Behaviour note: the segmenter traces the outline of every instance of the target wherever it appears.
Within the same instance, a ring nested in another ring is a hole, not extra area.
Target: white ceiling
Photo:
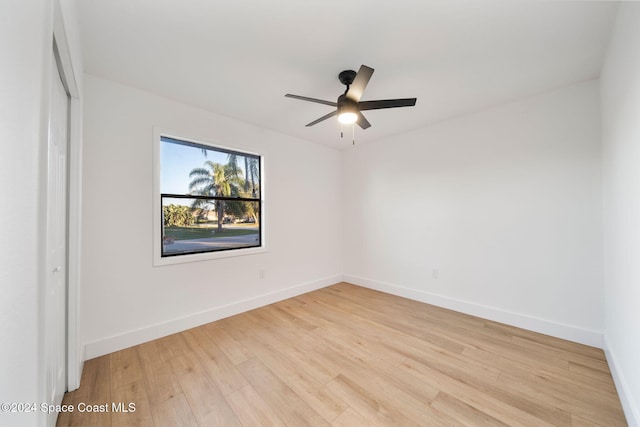
[[[78,0],[78,10],[86,72],[289,135],[339,148],[350,146],[350,138],[340,139],[340,127],[335,118],[309,128],[303,125],[331,111],[331,107],[283,97],[286,92],[333,101],[345,90],[337,78],[338,72],[365,64],[376,70],[361,100],[418,97],[416,107],[371,111],[364,113],[373,126],[366,130],[356,129],[356,142],[360,144],[419,128],[434,122],[578,82],[598,78],[618,2],[445,0],[437,1],[270,0],[217,1],[209,0]]]

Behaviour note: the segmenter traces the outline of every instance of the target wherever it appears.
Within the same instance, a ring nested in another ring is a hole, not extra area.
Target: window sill
[[[242,256],[258,254],[267,252],[267,248],[263,246],[261,247],[257,247],[242,249],[237,249],[225,251],[200,253],[163,257],[155,254],[153,265],[154,267],[205,261]]]

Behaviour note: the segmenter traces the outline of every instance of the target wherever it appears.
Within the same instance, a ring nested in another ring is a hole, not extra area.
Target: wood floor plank
[[[557,347],[526,338],[514,336],[511,341],[521,347],[527,349],[527,348],[537,352],[541,352],[565,359],[570,363],[575,363],[603,372],[608,372],[608,366],[605,360],[584,355],[580,353],[568,351]]]
[[[112,425],[123,426],[145,426],[154,427],[153,419],[147,394],[143,371],[137,347],[131,347],[112,354],[110,359],[111,399],[107,404],[111,413]],[[128,406],[133,403],[133,407]]]
[[[604,427],[606,426],[589,421],[584,418],[579,416],[573,415],[572,418],[572,427]]]
[[[508,425],[492,417],[444,392],[442,392],[432,401],[431,406],[444,412],[449,414],[463,425],[471,425],[479,427],[485,426],[498,427],[508,427]]]
[[[197,328],[183,332],[186,341],[194,353],[198,358],[211,379],[217,386],[224,396],[247,385],[247,381],[240,373],[232,362],[227,357],[225,353],[220,350],[207,333],[205,329]]]
[[[184,395],[181,393],[159,404],[154,406],[152,411],[155,424],[156,427],[198,427],[198,424]]]
[[[110,355],[105,355],[85,362],[81,380],[81,385],[86,385],[75,391],[74,402],[74,411],[69,418],[69,426],[90,426],[107,427],[111,426],[111,413],[107,412],[81,411],[81,409],[87,405],[99,405],[108,404],[112,401],[111,396],[111,372],[110,363],[111,359]]]
[[[416,362],[407,362],[399,367],[415,375],[416,377],[431,381],[435,380],[439,385],[441,390],[470,406],[476,408],[480,411],[509,425],[514,426],[552,426],[553,424],[535,416],[526,411],[504,402],[500,399],[482,393],[473,387],[450,377],[438,371]]]
[[[361,370],[364,365],[369,371],[376,372],[377,376],[383,378],[386,383],[395,388],[400,389],[414,398],[426,403],[431,402],[439,392],[439,388],[435,385],[427,382],[416,382],[413,376],[397,368],[400,359],[390,357],[377,342],[366,342],[362,340],[357,343],[346,342],[337,340],[332,336],[325,345],[317,347],[316,351],[318,355],[333,357],[334,360],[324,358],[323,363],[328,366],[333,365],[333,369],[350,376],[355,371],[365,375]],[[337,360],[336,353],[341,356]]]
[[[607,371],[603,371],[600,369],[594,369],[591,367],[570,361],[569,364],[569,371],[576,380],[582,383],[591,383],[595,387],[605,390],[610,393],[615,395],[616,393],[615,384],[612,379],[611,375],[608,370],[608,365],[607,367]]]
[[[137,412],[77,412],[60,414],[57,426],[125,426],[129,425],[180,426],[370,426],[436,426],[473,425],[617,427],[627,425],[604,353],[594,348],[345,283],[341,283],[85,362],[80,390],[65,394],[64,401],[76,405],[135,403]]]
[[[154,340],[137,346],[136,347],[142,370],[143,377],[145,382],[147,394],[149,401],[152,406],[157,405],[182,393],[178,380],[169,361],[161,352],[158,346],[158,340]]]
[[[111,370],[110,376],[111,378],[111,387],[112,391],[133,382],[135,382],[143,380],[143,375],[137,350],[135,347],[131,347],[111,354],[110,366]]]
[[[275,427],[282,427],[286,426],[270,405],[266,403],[254,389],[251,385],[247,385],[227,396],[227,400],[238,416],[243,426],[248,427],[256,426]]]
[[[400,413],[391,412],[374,397],[363,387],[340,374],[339,376],[327,384],[327,390],[339,397],[353,408],[367,420],[371,424],[377,426],[393,426],[397,425],[410,426],[417,426],[419,425]]]
[[[346,313],[350,313],[352,318],[356,316],[377,323],[383,324],[390,328],[397,330],[453,352],[461,352],[465,347],[443,336],[432,334],[430,328],[425,328],[425,324],[416,321],[409,316],[401,316],[389,315],[388,311],[382,311],[370,309],[354,302],[350,302],[328,292],[324,293],[320,292],[316,295],[316,301],[324,305],[326,311],[330,313],[339,309]]]
[[[339,386],[352,398],[357,396],[361,390],[366,390],[368,396],[359,396],[361,410],[363,404],[370,406],[367,411],[360,411],[364,415],[373,411],[384,417],[392,419],[394,423],[424,425],[451,425],[453,420],[447,415],[432,408],[429,404],[438,392],[432,385],[425,382],[417,383],[415,377],[411,377],[373,354],[359,354],[351,353],[348,347],[328,346],[317,347],[316,352],[320,357],[324,357],[324,364],[333,365],[342,372],[330,384],[334,387]],[[374,376],[368,374],[375,371]]]
[[[260,362],[256,360],[251,359],[238,365],[243,374],[263,399],[270,405],[273,410],[284,423],[289,426],[328,426],[329,424],[314,410],[301,399],[291,388]]]
[[[247,360],[251,356],[243,346],[216,323],[211,323],[203,326],[204,329],[214,342],[227,356],[233,364],[238,364]]]
[[[332,421],[331,426],[334,427],[370,427],[374,426],[367,420],[353,409],[349,407],[340,415]]]
[[[266,307],[265,310],[259,310],[262,312],[273,317],[274,318],[281,319],[285,322],[293,326],[297,329],[311,331],[315,330],[318,327],[314,322],[308,321],[306,315],[296,315],[294,310],[291,310],[291,306],[285,302],[279,302]]]
[[[579,354],[603,361],[606,360],[603,350],[598,348],[589,346],[534,332],[512,326],[490,321],[485,321],[485,327],[494,331],[506,331],[509,335],[519,337],[560,349],[566,350],[570,354]]]
[[[590,420],[609,426],[618,426],[626,424],[616,396],[608,395],[597,395],[592,392],[585,393],[584,388],[575,385],[556,381],[552,376],[548,377],[522,370],[519,374],[511,374],[501,373],[500,382],[506,387],[513,384],[529,396],[543,396],[556,407],[568,414],[580,413],[584,415]],[[577,394],[581,397],[576,398]]]
[[[177,333],[155,340],[158,351],[158,353],[164,361],[170,361],[174,358],[187,354],[191,352],[181,333]]]
[[[411,350],[397,349],[390,345],[390,350],[394,352],[398,365],[411,365],[415,363],[419,366],[431,369],[439,374],[444,374],[447,378],[472,387],[476,392],[500,401],[514,408],[558,425],[567,425],[570,420],[569,414],[565,411],[556,407],[553,401],[536,399],[537,396],[523,393],[519,387],[508,388],[509,384],[499,380],[501,372],[494,368],[484,369],[477,364],[463,359],[458,355],[433,352],[429,349],[417,349]],[[439,390],[443,390],[442,384],[437,381],[438,376],[432,376],[422,381],[432,380]],[[405,374],[410,375],[409,371]]]
[[[315,352],[305,352],[293,347],[281,349],[292,362],[299,370],[304,372],[306,376],[312,378],[312,382],[323,385],[327,383],[337,376],[338,372],[323,364],[314,357]]]
[[[147,391],[147,394],[150,404],[157,405],[182,393],[182,389],[170,363],[170,362],[159,361],[154,363],[142,363],[143,375]]]
[[[279,317],[274,317],[274,313],[279,313],[270,307],[264,307],[264,309],[252,311],[246,314],[256,322],[268,325],[266,329],[273,337],[276,341],[289,342],[306,351],[310,351],[317,345],[317,341],[313,333],[313,329],[307,329],[299,328],[287,318]]]
[[[500,368],[501,373],[498,382],[503,390],[509,390],[510,384],[515,384],[520,393],[525,395],[532,399],[536,396],[547,400],[549,404],[573,414],[576,410],[593,411],[593,406],[604,405],[614,414],[621,413],[618,408],[620,404],[616,393],[577,381],[554,370],[538,369],[532,369],[528,366],[494,354],[475,349],[466,349],[465,354],[470,357],[492,364]]]
[[[150,405],[147,397],[145,384],[141,378],[132,382],[128,382],[119,386],[112,390],[111,395],[112,400],[109,404],[109,410],[111,411],[112,425],[124,427],[130,426],[153,427],[154,423]]]
[[[268,340],[261,341],[266,337],[256,337],[257,339],[252,341],[251,348],[257,359],[271,371],[299,397],[319,414],[328,422],[332,420],[346,409],[346,405],[339,399],[325,392],[324,387],[325,382],[316,378],[312,372],[304,370],[301,366],[296,365],[295,359],[291,357],[285,352],[280,351],[269,344]]]
[[[192,411],[198,423],[203,426],[239,426],[241,425],[237,417],[224,398],[221,392],[209,377],[195,354],[191,353],[185,353],[172,359],[171,363],[180,383],[182,389]]]
[[[144,365],[149,364],[157,364],[165,361],[166,359],[161,353],[160,349],[158,345],[159,340],[155,340],[146,342],[139,345],[135,346],[135,350],[137,351],[140,363]]]

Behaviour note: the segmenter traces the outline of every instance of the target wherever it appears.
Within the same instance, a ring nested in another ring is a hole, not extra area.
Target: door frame
[[[78,340],[79,289],[81,278],[80,260],[81,248],[82,154],[82,109],[81,96],[77,73],[82,73],[82,64],[78,63],[78,58],[72,54],[59,0],[54,0],[53,5],[53,20],[52,49],[57,50],[57,58],[59,62],[50,64],[51,67],[58,67],[63,84],[69,96],[68,170],[67,190],[68,198],[68,238],[67,313],[67,341],[66,350],[67,354],[66,379],[68,391],[79,388],[84,359],[83,349]]]

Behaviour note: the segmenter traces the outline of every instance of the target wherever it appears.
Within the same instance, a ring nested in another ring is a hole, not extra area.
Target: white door
[[[56,58],[53,54],[51,78],[51,97],[49,114],[47,212],[47,279],[44,306],[44,338],[45,396],[49,404],[57,405],[61,402],[66,388],[66,314],[67,274],[67,167],[69,99],[56,66]],[[55,425],[56,415],[54,412],[47,420],[47,425]]]

